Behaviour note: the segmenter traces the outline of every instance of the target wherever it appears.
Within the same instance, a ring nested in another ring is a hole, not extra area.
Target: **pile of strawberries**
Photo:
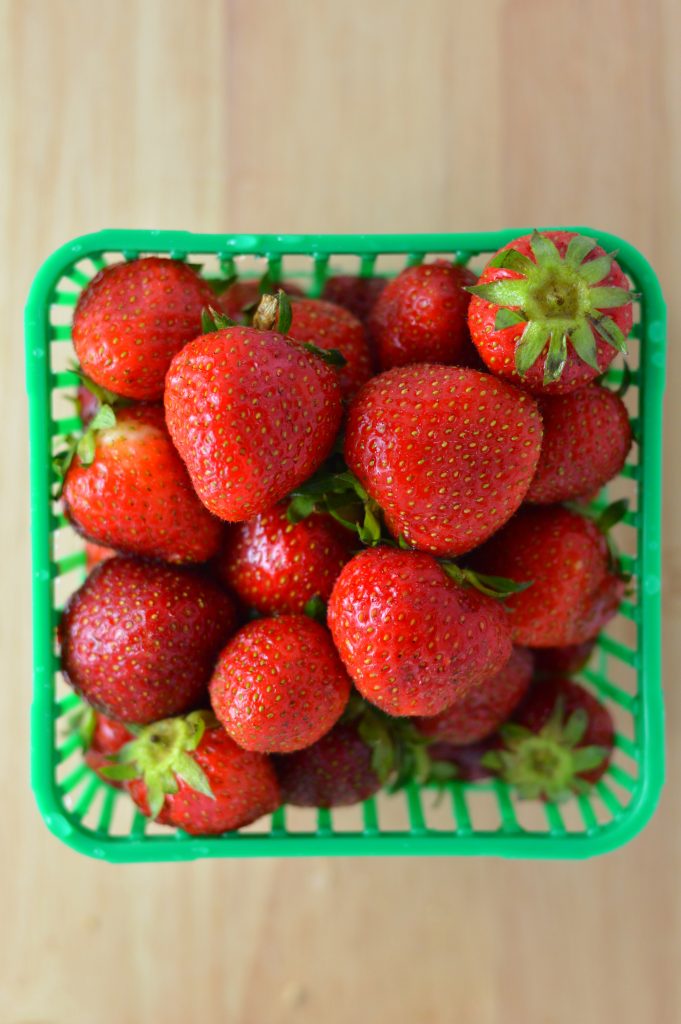
[[[74,314],[73,341],[80,364],[82,432],[59,453],[55,465],[65,514],[88,543],[90,575],[69,601],[59,627],[63,676],[92,709],[83,723],[87,761],[109,784],[124,786],[144,814],[197,835],[240,828],[282,804],[325,807],[358,802],[386,786],[497,774],[524,796],[556,801],[586,790],[606,769],[613,746],[613,724],[606,707],[569,676],[584,665],[599,631],[618,609],[626,583],[606,533],[622,508],[591,515],[587,500],[621,470],[633,439],[623,399],[598,381],[632,329],[632,295],[619,265],[592,239],[559,230],[518,238],[493,256],[478,281],[469,269],[441,259],[408,268],[393,279],[331,276],[321,299],[307,299],[293,283],[203,280],[189,264],[154,257],[108,266],[83,291]]]

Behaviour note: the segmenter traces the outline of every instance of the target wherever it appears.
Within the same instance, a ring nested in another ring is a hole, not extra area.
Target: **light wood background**
[[[0,0],[1,165],[0,178],[0,390],[4,428],[1,449],[0,780],[0,1024],[125,1024],[200,1021],[210,1024],[342,1024],[346,1021],[488,1024],[676,1024],[681,1018],[681,787],[678,617],[681,591],[679,440],[681,433],[681,366],[676,354],[679,311],[681,135],[678,49],[681,21],[676,0],[485,0],[276,0]],[[30,686],[27,463],[21,313],[30,280],[39,263],[56,245],[81,232],[116,226],[246,231],[465,230],[548,222],[585,223],[624,235],[653,259],[671,305],[671,354],[667,411],[666,574],[666,675],[669,712],[669,781],[659,813],[645,833],[624,850],[589,863],[549,864],[447,860],[232,862],[117,868],[79,858],[47,833],[32,803],[28,785],[27,726]]]

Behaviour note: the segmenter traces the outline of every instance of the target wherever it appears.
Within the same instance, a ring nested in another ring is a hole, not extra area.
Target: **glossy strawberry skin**
[[[568,675],[579,672],[588,662],[596,643],[595,638],[579,644],[560,647],[537,648],[534,652],[535,668],[537,673],[543,675]]]
[[[216,655],[233,631],[236,614],[233,601],[220,587],[197,572],[131,558],[116,557],[97,565],[80,589],[68,601],[59,628],[62,657],[62,671],[68,683],[96,709],[121,722],[143,724],[188,710],[204,697]]]
[[[589,366],[578,357],[569,342],[567,362],[559,380],[544,385],[545,352],[541,355],[522,379],[515,370],[515,350],[525,325],[520,323],[501,330],[495,330],[495,320],[500,306],[473,295],[468,311],[468,323],[473,341],[485,363],[492,373],[537,394],[566,394],[586,385],[607,368],[616,355],[616,350],[595,334],[598,370]],[[608,313],[626,336],[631,329],[633,317],[631,303],[608,311]],[[523,275],[507,269],[487,266],[478,281],[480,285],[499,280],[517,278]],[[617,264],[613,262],[611,270],[601,283],[604,286],[628,287],[627,279]],[[556,246],[560,255],[564,256],[573,233],[564,231],[543,232]],[[503,249],[511,248],[533,260],[530,242],[532,236],[526,235],[507,244]],[[590,255],[590,259],[605,255],[605,251],[597,245]]]
[[[471,745],[485,739],[497,730],[509,716],[527,691],[532,677],[533,661],[531,652],[524,648],[515,647],[507,662],[495,676],[466,691],[441,713],[435,716],[417,719],[415,724],[421,733],[431,739],[459,746]]]
[[[467,269],[443,260],[407,268],[386,285],[368,317],[369,330],[377,351],[380,366],[384,371],[393,367],[421,363],[459,364],[460,358],[467,358],[471,346],[466,315],[471,296],[463,289],[476,281],[475,275]]]
[[[281,802],[278,783],[270,760],[263,755],[242,750],[220,727],[207,728],[198,746],[191,756],[203,770],[209,782],[213,798],[196,791],[177,777],[178,791],[167,795],[156,821],[179,828],[192,835],[214,835],[244,827],[264,815],[275,812]],[[127,790],[144,815],[150,816],[145,783],[141,778],[127,783]]]
[[[376,302],[388,283],[386,279],[377,276],[334,275],[326,280],[322,294],[322,298],[348,309],[355,317],[365,324]]]
[[[389,714],[400,716],[435,715],[443,711],[468,690],[496,674],[511,655],[510,629],[502,603],[454,582],[430,555],[377,546],[361,552],[344,567],[334,586],[328,609],[328,619],[334,642],[349,673],[362,696]]]
[[[103,782],[116,788],[122,788],[122,783],[112,780],[101,774],[101,769],[110,763],[110,758],[117,753],[128,741],[132,739],[132,735],[124,725],[95,711],[95,725],[90,742],[84,753],[84,759],[87,764],[100,778]]]
[[[75,350],[84,371],[97,384],[125,397],[143,400],[158,400],[163,396],[164,378],[172,358],[186,343],[201,332],[201,310],[215,302],[209,286],[189,267],[177,261],[155,257],[146,258],[113,265],[102,270],[90,283],[79,298],[73,320],[73,339]]]
[[[362,801],[376,793],[381,787],[380,779],[372,768],[372,750],[363,740],[353,724],[339,723],[332,730],[311,746],[298,752],[273,758],[282,793],[282,802],[297,806],[326,808],[352,805]]]
[[[208,509],[226,521],[244,521],[272,507],[316,470],[332,449],[343,411],[336,371],[293,341],[273,332],[237,326],[199,337],[187,345],[173,360],[166,379],[165,403],[167,424],[174,443],[187,466],[194,488]]]
[[[332,728],[342,713],[349,697],[350,682],[325,628],[305,616],[289,615],[256,620],[243,627],[223,649],[210,684],[210,697],[214,713],[230,736],[245,749],[271,753],[289,753],[311,745]]]
[[[229,527],[225,544],[215,563],[218,574],[245,604],[267,615],[278,613],[302,613],[308,601],[316,595],[327,601],[339,572],[351,556],[353,543],[351,534],[328,516],[314,514],[294,525],[286,518],[286,507],[280,505],[244,523]]]
[[[88,572],[101,562],[115,556],[118,553],[113,549],[86,540],[85,544],[86,564],[86,568]]]
[[[388,527],[395,537],[402,534],[411,546],[440,555],[458,556],[480,544],[508,520],[522,502],[535,471],[540,449],[542,429],[535,399],[487,374],[457,367],[413,366],[398,368],[373,378],[360,392],[349,410],[345,440],[345,460],[371,497],[382,507]]]
[[[595,637],[616,612],[624,594],[624,582],[610,569],[607,542],[593,521],[559,506],[524,506],[518,514],[473,557],[473,566],[483,572],[533,584],[523,591],[512,595],[506,600],[515,643],[531,647],[558,647],[583,643]]]
[[[608,709],[588,691],[574,681],[564,678],[556,678],[535,683],[513,717],[513,721],[537,733],[546,725],[558,702],[561,702],[564,720],[568,720],[575,711],[584,711],[587,717],[587,728],[577,747],[597,746],[604,748],[607,754],[602,763],[592,770],[580,773],[580,777],[591,783],[598,781],[607,769],[614,744],[614,724]]]
[[[259,279],[250,279],[248,280],[237,280],[217,298],[214,297],[212,305],[217,307],[229,317],[238,322],[244,322],[246,318],[246,311],[255,306],[261,297],[261,285]],[[280,288],[290,296],[303,296],[304,292],[299,286],[292,282],[284,282],[272,286],[268,291],[273,292]]]
[[[311,299],[295,299],[292,303],[292,321],[288,335],[298,341],[311,343],[326,351],[337,349],[346,360],[346,365],[337,370],[342,395],[344,399],[351,399],[372,374],[371,359],[364,328],[359,320],[344,308],[326,301]]]
[[[604,388],[592,385],[566,395],[539,398],[538,403],[544,429],[541,452],[535,475],[526,496],[528,503],[551,504],[577,498],[582,495],[597,492],[622,469],[631,446],[632,436],[627,409],[619,396]]]
[[[222,522],[209,513],[196,495],[184,465],[173,445],[166,429],[162,405],[140,404],[119,410],[114,427],[96,433],[94,462],[85,467],[76,455],[67,472],[63,492],[65,513],[79,532],[101,545],[129,553],[176,563],[203,562],[215,555],[220,547],[224,527]]]

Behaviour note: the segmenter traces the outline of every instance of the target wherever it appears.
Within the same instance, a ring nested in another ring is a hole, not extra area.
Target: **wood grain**
[[[673,0],[518,0],[468,4],[439,0],[278,0],[119,0],[116,4],[77,0],[0,0],[0,227],[4,264],[0,280],[0,390],[5,428],[1,469],[2,656],[0,777],[4,829],[1,851],[0,1021],[5,1024],[134,1024],[140,1020],[234,1024],[339,1024],[346,1021],[501,1024],[676,1023],[681,1017],[678,961],[681,954],[679,761],[681,546],[674,534],[681,512],[677,438],[681,435],[681,369],[672,343],[667,414],[665,640],[669,723],[669,782],[659,813],[644,835],[616,854],[583,865],[409,860],[209,863],[115,868],[81,859],[48,835],[33,806],[27,779],[27,715],[30,698],[28,517],[21,309],[30,280],[41,259],[67,238],[102,226],[177,227],[198,230],[468,230],[527,223],[582,222],[618,232],[642,248],[659,270],[670,301],[672,341],[679,328],[680,303],[672,274],[681,262],[678,179],[681,172],[681,102],[676,49],[681,19]]]

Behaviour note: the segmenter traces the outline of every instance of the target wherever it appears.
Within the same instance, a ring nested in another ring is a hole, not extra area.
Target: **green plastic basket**
[[[83,543],[50,499],[52,445],[80,424],[67,398],[74,395],[77,379],[68,369],[73,356],[70,322],[79,293],[97,271],[110,262],[155,253],[200,264],[206,277],[261,274],[268,263],[274,274],[302,283],[310,294],[318,295],[331,271],[388,275],[437,253],[480,268],[490,253],[528,229],[468,234],[371,235],[199,235],[182,232],[112,230],[84,236],[60,248],[39,268],[26,309],[27,386],[30,402],[32,540],[34,615],[34,692],[32,708],[32,784],[40,811],[52,833],[81,853],[114,862],[187,860],[194,858],[308,855],[485,855],[533,858],[581,858],[609,851],[628,841],[647,823],[655,808],[664,778],[663,711],[660,671],[661,416],[665,366],[665,307],[657,278],[645,258],[623,239],[582,227],[573,229],[594,237],[617,257],[639,296],[629,360],[633,381],[627,396],[638,441],[622,474],[597,500],[627,495],[632,503],[617,537],[634,580],[633,593],[603,635],[582,680],[608,704],[617,726],[616,748],[610,769],[590,794],[559,805],[516,801],[505,785],[497,781],[449,783],[441,793],[412,787],[391,796],[383,794],[355,808],[316,811],[285,808],[249,828],[217,837],[197,838],[153,824],[136,812],[127,796],[101,783],[84,763],[77,734],[65,735],[66,720],[81,703],[61,680],[55,633],[63,603],[85,576]],[[614,382],[622,377],[621,366],[607,375]]]

